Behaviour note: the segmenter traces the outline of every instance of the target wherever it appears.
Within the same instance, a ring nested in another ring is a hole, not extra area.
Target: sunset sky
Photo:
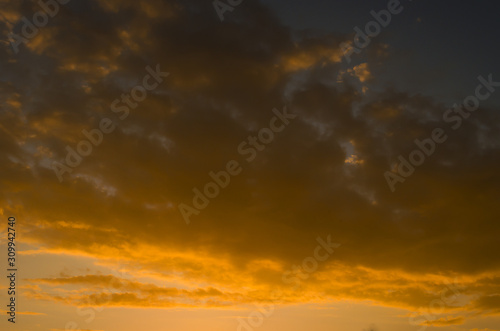
[[[0,330],[50,331],[500,331],[500,45],[500,1],[363,0],[142,0],[0,0],[0,297]],[[17,264],[16,324],[8,322],[7,217],[15,217]]]

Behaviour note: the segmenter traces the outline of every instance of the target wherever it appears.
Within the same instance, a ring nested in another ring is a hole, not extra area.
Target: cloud
[[[485,295],[480,297],[474,301],[474,307],[479,310],[487,312],[491,314],[498,315],[500,314],[500,294],[498,293],[490,293],[492,294]],[[494,284],[497,285],[499,284]]]
[[[227,305],[229,295],[211,287],[205,288],[198,288],[189,290],[172,287],[160,287],[155,285],[122,279],[111,275],[86,275],[80,276],[46,279],[32,279],[28,281],[40,284],[47,284],[51,286],[79,285],[79,291],[56,288],[53,293],[49,291],[43,292],[32,290],[26,291],[26,295],[31,298],[68,303],[79,306],[111,306],[134,307],[186,307]],[[82,286],[91,286],[86,288]]]
[[[432,97],[388,87],[377,79],[377,73],[389,66],[385,46],[376,44],[363,63],[348,68],[340,60],[339,44],[345,36],[292,32],[259,2],[248,5],[221,24],[208,1],[191,1],[189,5],[166,1],[88,1],[67,6],[16,56],[9,47],[0,48],[0,59],[6,79],[0,83],[0,142],[2,149],[0,161],[3,215],[14,215],[23,221],[23,240],[37,248],[25,253],[52,253],[91,256],[111,265],[124,263],[130,275],[171,281],[174,285],[166,287],[108,276],[85,275],[31,280],[42,288],[28,290],[29,297],[73,304],[162,307],[229,306],[265,301],[272,288],[283,288],[283,303],[311,302],[347,299],[412,310],[426,308],[441,292],[447,282],[458,276],[468,296],[476,298],[459,309],[497,315],[498,311],[498,224],[498,115],[493,109],[482,107],[429,158],[394,196],[382,176],[399,154],[412,151],[415,139],[424,139],[436,126],[445,126],[441,119],[447,107]],[[237,151],[238,144],[268,124],[273,110],[286,106],[299,117],[250,164],[244,163],[244,171],[187,227],[176,207],[180,203],[192,203],[193,187],[201,187],[210,180],[209,172],[222,170],[228,160],[244,161]],[[106,116],[119,125],[63,183],[58,182],[50,163],[66,158],[66,146],[75,147],[84,129],[90,130]],[[293,293],[282,280],[282,273],[312,254],[317,236],[330,235],[343,246],[304,285],[304,293]],[[172,75],[121,122],[109,106],[140,81],[146,65],[159,64]],[[2,33],[14,29],[20,18],[33,12],[30,6],[10,5],[1,10],[8,21],[2,25]],[[74,293],[75,288],[90,290],[91,294]]]
[[[23,312],[21,311],[20,313],[19,311],[15,313],[19,315],[23,315],[40,316],[45,316],[48,314],[36,312],[29,312],[31,311]],[[1,313],[4,314],[9,312],[5,310],[0,310]]]
[[[460,325],[464,323],[466,318],[462,317],[458,317],[452,318],[446,317],[448,318],[440,318],[435,320],[429,321],[425,321],[422,325],[441,327],[452,325]]]

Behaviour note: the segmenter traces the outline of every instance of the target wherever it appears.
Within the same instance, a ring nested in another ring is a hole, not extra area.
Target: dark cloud
[[[498,166],[498,116],[494,109],[483,105],[455,132],[441,119],[448,106],[434,98],[382,85],[373,72],[390,66],[382,43],[372,46],[362,67],[347,69],[338,46],[347,36],[291,32],[260,2],[249,3],[220,22],[209,1],[152,1],[144,4],[133,1],[75,1],[68,4],[16,55],[7,43],[0,50],[0,63],[5,78],[1,79],[0,169],[4,212],[24,219],[23,232],[30,241],[51,250],[71,250],[105,259],[123,259],[147,269],[159,277],[172,277],[172,270],[192,277],[193,281],[213,283],[209,296],[220,296],[225,282],[234,292],[245,283],[265,292],[272,285],[281,284],[282,270],[312,254],[316,237],[330,235],[342,245],[332,260],[325,263],[323,273],[340,273],[335,267],[346,268],[345,285],[332,284],[319,277],[311,279],[311,293],[324,293],[330,298],[372,299],[382,304],[406,308],[426,307],[444,280],[431,284],[424,283],[426,275],[473,277],[480,285],[469,284],[469,294],[479,296],[471,307],[498,313],[498,281],[487,278],[498,271]],[[443,128],[450,137],[392,194],[383,176],[400,154],[406,157],[415,148],[414,140],[428,138],[435,127]],[[208,172],[221,170],[230,159],[239,161],[244,169],[187,227],[176,206],[192,202],[192,187],[202,188],[211,179]],[[84,138],[82,131],[98,128],[101,118],[110,118],[118,127],[60,183],[51,167],[52,161],[64,161],[67,145],[73,148]],[[238,144],[268,125],[275,109],[286,107],[297,116],[250,164],[237,152]],[[171,74],[122,121],[110,108],[113,101],[142,82],[147,66],[157,66]],[[149,301],[128,290],[130,283],[111,299],[121,306],[134,302],[172,306],[179,302]],[[3,12],[15,21],[33,14],[34,6],[9,5]],[[92,286],[96,278],[57,280],[38,280],[63,286],[69,284]],[[133,248],[146,251],[147,245],[157,248],[159,256],[146,259],[133,253]],[[258,301],[251,292],[236,294],[230,303]],[[433,321],[432,325],[454,325],[464,322],[461,317]],[[2,35],[20,26],[2,23]],[[261,260],[277,263],[271,267],[257,267]],[[211,264],[220,259],[224,275]],[[297,294],[288,300],[306,300]],[[71,297],[64,302],[76,302],[80,297]],[[96,305],[105,298],[93,296]],[[197,254],[211,262],[202,264]],[[371,270],[373,274],[362,273],[361,267]]]

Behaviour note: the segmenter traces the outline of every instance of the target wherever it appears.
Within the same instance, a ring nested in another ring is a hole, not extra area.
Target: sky
[[[500,48],[497,42],[500,29],[500,3],[495,1],[403,0],[376,1],[192,0],[66,0],[14,1],[0,0],[0,321],[0,330],[33,331],[283,331],[500,331],[500,265],[499,252],[500,142]],[[9,248],[15,247],[15,296],[10,291]],[[15,320],[10,313],[11,298],[15,298]]]

